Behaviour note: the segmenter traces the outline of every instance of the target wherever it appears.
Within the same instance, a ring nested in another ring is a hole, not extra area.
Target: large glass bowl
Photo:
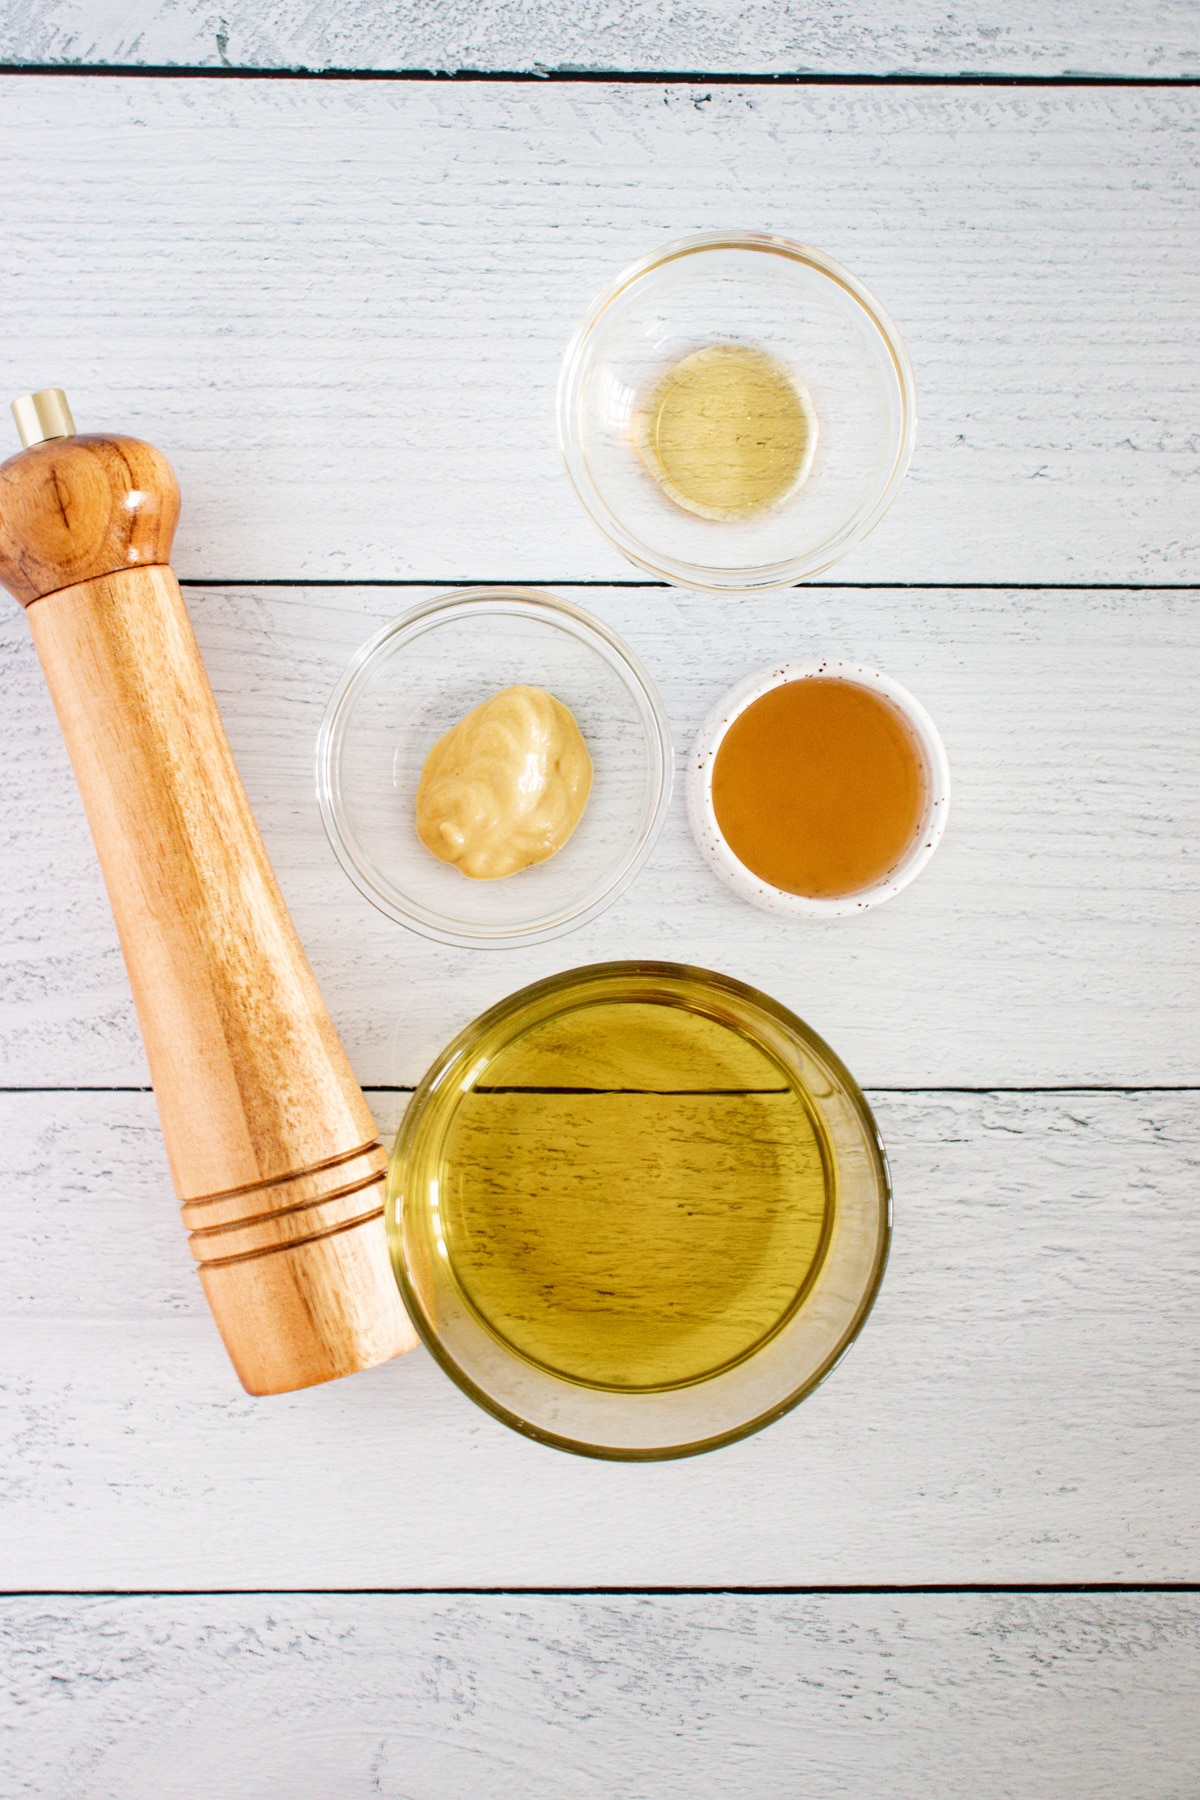
[[[916,438],[916,394],[911,365],[895,325],[865,286],[832,259],[803,245],[773,236],[708,232],[672,243],[628,268],[598,296],[566,349],[558,390],[558,431],[569,476],[592,519],[635,565],[677,584],[710,589],[752,589],[792,585],[827,568],[866,536],[882,518],[902,483]],[[751,345],[780,361],[810,398],[818,423],[817,447],[807,480],[772,508],[738,520],[702,518],[674,503],[647,469],[637,449],[639,412],[664,375],[683,358],[710,345]]]
[[[358,889],[384,913],[427,937],[466,947],[505,947],[544,941],[581,925],[608,907],[637,875],[658,838],[672,792],[673,760],[667,719],[653,683],[621,639],[584,611],[552,596],[515,587],[455,592],[423,603],[383,629],[358,652],[330,701],[317,742],[317,787],[324,824],[337,858]],[[436,740],[478,704],[509,685],[544,687],[572,711],[587,745],[595,774],[584,816],[565,846],[549,860],[499,880],[473,881],[431,855],[414,830],[416,793],[425,759]]]
[[[884,1153],[866,1100],[838,1058],[798,1017],[739,981],[682,965],[630,961],[577,969],[527,987],[480,1017],[440,1055],[413,1096],[392,1150],[387,1201],[390,1252],[407,1307],[426,1345],[450,1376],[483,1407],[521,1433],[566,1450],[608,1459],[651,1460],[692,1454],[751,1433],[795,1405],[834,1367],[866,1319],[882,1276],[891,1233],[890,1188]]]

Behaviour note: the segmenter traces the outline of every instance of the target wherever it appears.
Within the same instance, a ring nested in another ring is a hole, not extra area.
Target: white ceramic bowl
[[[911,883],[932,858],[946,827],[951,789],[949,765],[944,745],[932,718],[916,698],[898,682],[877,671],[850,661],[826,659],[819,661],[781,663],[748,678],[729,692],[701,727],[688,768],[687,799],[690,823],[697,843],[713,869],[739,896],[764,910],[778,914],[814,918],[853,916],[890,899]],[[835,898],[816,898],[784,891],[762,880],[733,854],[717,823],[712,794],[713,767],[725,735],[736,718],[764,694],[783,685],[806,679],[840,680],[873,692],[889,703],[908,728],[922,758],[926,804],[921,826],[900,863],[881,882]]]
[[[422,603],[388,626],[359,650],[330,701],[317,743],[317,789],[326,831],[342,868],[363,894],[388,916],[425,936],[463,947],[498,948],[541,942],[584,924],[611,904],[636,876],[658,839],[672,790],[673,757],[665,711],[649,676],[616,634],[581,609],[542,592],[500,587],[450,593]],[[426,755],[438,738],[478,704],[508,685],[542,685],[572,710],[591,753],[595,778],[583,818],[567,844],[550,860],[498,881],[473,881],[431,855],[415,834],[415,798]]]

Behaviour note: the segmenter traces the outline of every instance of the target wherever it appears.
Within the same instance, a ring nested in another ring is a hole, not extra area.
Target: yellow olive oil
[[[719,344],[696,351],[676,364],[656,386],[638,417],[637,444],[650,470],[673,502],[700,516],[718,520],[736,519],[764,511],[792,493],[808,474],[817,442],[817,419],[808,396],[779,360],[749,345]]]
[[[574,1382],[608,1390],[642,1392],[693,1384],[747,1358],[794,1312],[819,1266],[831,1227],[833,1196],[828,1152],[806,1100],[763,1046],[704,1011],[640,1000],[606,999],[580,1005],[532,1026],[478,1063],[455,1105],[441,1147],[435,1187],[439,1255],[448,1261],[458,1293],[493,1336],[527,1362]]]

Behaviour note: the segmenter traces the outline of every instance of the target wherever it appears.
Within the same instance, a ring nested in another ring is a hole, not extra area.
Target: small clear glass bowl
[[[879,523],[903,482],[916,437],[916,391],[911,365],[895,325],[864,285],[832,259],[800,244],[769,235],[707,232],[672,243],[628,268],[598,296],[567,347],[558,387],[558,432],[568,473],[586,510],[604,534],[637,566],[679,585],[719,590],[785,587],[818,574],[844,555]],[[735,520],[701,518],[669,500],[637,449],[638,413],[665,374],[684,357],[709,345],[749,344],[781,362],[811,399],[818,423],[817,449],[807,479],[770,509]]]
[[[463,947],[508,947],[541,942],[576,928],[603,911],[628,887],[648,857],[661,830],[672,791],[673,758],[667,719],[653,682],[617,636],[582,610],[552,596],[515,587],[454,592],[422,603],[383,629],[358,651],[329,703],[317,742],[317,790],[325,828],[340,865],[363,894],[385,914],[424,936]],[[477,705],[508,685],[542,686],[573,712],[593,760],[593,787],[583,817],[567,844],[550,860],[496,881],[472,881],[425,850],[415,831],[415,798],[425,758],[435,741]]]

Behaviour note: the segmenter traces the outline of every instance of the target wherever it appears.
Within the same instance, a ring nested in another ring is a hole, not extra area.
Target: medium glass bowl
[[[427,1347],[454,1381],[486,1410],[525,1435],[566,1450],[607,1459],[650,1460],[689,1455],[744,1436],[788,1411],[828,1374],[860,1331],[882,1279],[891,1231],[890,1185],[884,1153],[865,1098],[838,1058],[799,1018],[738,980],[675,964],[627,961],[576,969],[525,988],[474,1021],[438,1058],[416,1091],[397,1134],[390,1162],[386,1220],[393,1264],[408,1310]]]
[[[580,609],[551,596],[514,587],[455,592],[424,602],[379,632],[357,653],[329,703],[317,743],[317,786],[323,821],[337,859],[359,890],[385,914],[427,937],[465,947],[506,947],[540,942],[580,926],[610,905],[633,880],[657,841],[670,799],[674,763],[666,715],[650,677],[617,636]],[[566,845],[549,860],[499,880],[473,881],[425,850],[414,829],[416,795],[424,760],[435,741],[473,708],[505,687],[521,683],[544,687],[573,712],[593,760],[593,787],[583,817]]]
[[[713,589],[752,589],[791,585],[821,572],[863,539],[884,516],[906,473],[916,435],[916,393],[911,365],[896,327],[867,289],[834,260],[798,243],[769,235],[708,232],[674,242],[629,267],[600,294],[572,338],[563,362],[558,389],[558,436],[571,481],[595,524],[638,566],[679,585]],[[741,519],[702,518],[673,503],[642,461],[636,443],[638,413],[665,374],[684,357],[709,345],[749,344],[781,361],[810,397],[819,424],[816,451],[807,480],[774,507]]]

